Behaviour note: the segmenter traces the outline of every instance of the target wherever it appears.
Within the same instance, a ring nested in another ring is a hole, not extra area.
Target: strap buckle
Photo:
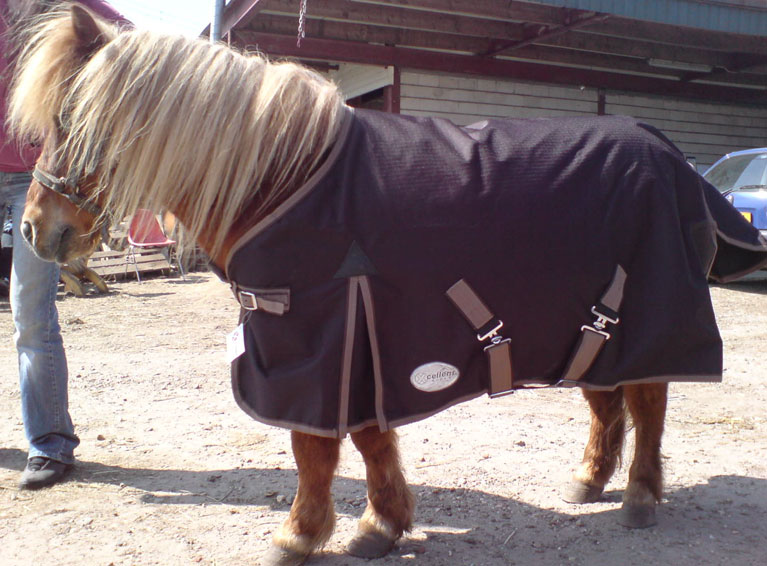
[[[617,314],[609,313],[611,314],[605,314],[598,309],[597,306],[592,306],[591,311],[597,318],[592,324],[592,326],[584,325],[580,328],[582,332],[587,330],[601,335],[607,340],[611,339],[611,334],[606,331],[607,324],[617,324],[620,320]]]
[[[258,310],[258,303],[255,294],[251,292],[238,289],[237,293],[238,297],[238,301],[243,309],[250,311]]]
[[[602,336],[608,341],[611,337],[610,333],[588,325],[584,325],[581,327],[581,331],[589,331],[598,334]],[[594,325],[595,327],[599,321],[595,321]]]
[[[478,341],[482,342],[488,339],[492,339],[493,342],[496,343],[495,338],[504,339],[498,335],[499,330],[504,326],[503,322],[498,319],[491,321],[481,329],[480,328],[477,337]]]
[[[610,312],[609,314],[605,314],[599,310],[597,306],[592,306],[591,311],[594,315],[598,317],[597,321],[594,322],[594,326],[600,329],[604,329],[606,327],[606,323],[617,324],[620,320],[616,313]],[[605,308],[601,310],[609,310]]]
[[[290,290],[286,288],[260,289],[249,289],[240,287],[236,283],[232,283],[232,287],[236,299],[244,310],[251,311],[262,311],[272,315],[281,316],[288,312],[290,307]]]

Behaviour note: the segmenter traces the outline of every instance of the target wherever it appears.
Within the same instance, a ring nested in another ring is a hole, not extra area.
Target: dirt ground
[[[112,284],[109,296],[65,297],[58,303],[70,370],[70,407],[81,441],[77,466],[68,482],[40,492],[19,492],[16,486],[27,455],[20,414],[12,323],[7,301],[0,303],[0,467],[0,566],[22,566],[49,562],[64,566],[180,565],[255,565],[269,543],[271,532],[285,519],[295,490],[296,475],[287,432],[256,423],[239,410],[231,395],[224,337],[236,325],[237,307],[226,286],[209,273],[194,273],[184,281],[172,277]],[[611,483],[602,502],[582,507],[565,503],[558,496],[581,456],[587,433],[587,409],[579,393],[572,390],[525,391],[493,401],[482,397],[400,430],[404,467],[418,502],[415,528],[389,556],[369,564],[378,566],[509,565],[764,565],[767,546],[767,390],[762,382],[767,351],[767,280],[711,287],[725,346],[725,379],[721,385],[672,384],[664,447],[666,493],[655,528],[631,532],[615,523],[633,443],[626,445],[625,464]],[[354,566],[370,562],[342,554],[365,504],[364,470],[360,458],[347,441],[334,487],[338,528],[323,552],[310,559],[309,565]]]

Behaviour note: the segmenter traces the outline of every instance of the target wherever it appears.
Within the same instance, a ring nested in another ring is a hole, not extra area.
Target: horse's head
[[[40,23],[30,35],[29,46],[21,56],[10,106],[11,123],[16,132],[42,142],[42,149],[27,196],[27,203],[20,228],[23,236],[41,258],[63,263],[91,253],[100,240],[99,224],[106,220],[99,206],[94,175],[76,179],[69,178],[70,157],[62,154],[60,141],[66,137],[66,110],[65,105],[67,89],[79,71],[95,53],[111,40],[116,32],[112,26],[96,18],[84,9],[74,6],[68,12],[60,13]]]
[[[106,218],[96,199],[92,199],[87,195],[93,187],[93,183],[83,182],[72,183],[63,177],[58,177],[41,165],[46,161],[42,156],[34,171],[33,179],[27,194],[27,199],[20,229],[22,236],[32,247],[37,255],[43,259],[65,263],[81,257],[90,255],[99,243],[101,232],[99,228]]]
[[[143,30],[118,30],[82,9],[74,8],[41,25],[21,57],[10,109],[11,124],[17,132],[43,141],[35,183],[31,186],[22,231],[41,257],[65,261],[92,250],[103,215],[88,205],[105,208],[117,218],[124,218],[139,208],[173,211],[183,224],[188,238],[197,242],[217,264],[223,265],[227,246],[257,218],[283,201],[317,169],[337,137],[343,102],[336,86],[313,72],[292,63],[272,64],[258,54],[240,54],[224,45]]]

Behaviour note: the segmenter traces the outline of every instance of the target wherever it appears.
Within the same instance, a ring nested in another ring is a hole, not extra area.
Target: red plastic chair
[[[134,213],[129,226],[128,235],[129,249],[126,258],[127,263],[133,263],[138,281],[141,281],[135,253],[136,248],[160,251],[165,257],[171,267],[171,259],[170,248],[177,243],[166,236],[158,220],[152,211],[145,209],[139,209]],[[176,257],[176,263],[183,280],[185,275],[180,263]]]

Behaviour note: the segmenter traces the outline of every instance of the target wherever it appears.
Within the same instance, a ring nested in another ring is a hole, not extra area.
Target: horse
[[[22,234],[41,258],[65,263],[89,253],[108,214],[122,218],[140,206],[171,211],[210,258],[212,268],[227,278],[231,259],[241,248],[240,240],[264,223],[280,228],[279,213],[310,198],[300,190],[337,155],[350,113],[334,83],[293,62],[273,62],[258,54],[239,53],[223,45],[138,30],[120,29],[75,6],[46,18],[35,27],[19,62],[9,109],[11,126],[19,136],[37,140],[43,145],[23,218]],[[415,502],[403,474],[395,426],[369,419],[328,433],[313,426],[286,425],[279,413],[274,423],[289,428],[298,475],[298,488],[288,517],[276,533],[262,563],[272,566],[300,565],[329,539],[335,520],[331,492],[342,437],[349,433],[366,466],[367,504],[347,551],[352,555],[370,558],[385,556],[413,525]],[[668,380],[636,380],[613,386],[581,387],[590,410],[590,430],[582,460],[564,491],[564,500],[580,504],[598,501],[620,461],[628,415],[633,419],[636,441],[619,520],[630,529],[654,526],[663,487],[660,450],[667,404]],[[716,229],[694,240],[698,254],[684,255],[684,269],[694,273],[694,292],[708,298],[706,278],[722,267],[721,279],[764,265],[767,244],[738,223],[748,246]],[[243,320],[300,310],[300,296],[290,305],[280,289],[266,295],[245,287],[235,290],[243,308]],[[381,267],[359,247],[349,248],[352,283],[341,297],[349,307],[370,303],[369,275]],[[445,364],[418,374],[423,388],[450,389],[459,371]],[[595,327],[583,331],[583,337],[608,335],[605,327],[617,322],[617,303],[600,313]],[[490,329],[478,329],[501,354],[510,348],[495,321]],[[744,251],[748,259],[724,269],[718,254],[728,247]],[[349,357],[343,362],[346,373],[363,363],[363,370],[380,376],[378,364]],[[706,193],[716,217],[740,215]],[[362,336],[376,349],[369,323],[346,341]],[[698,311],[713,318],[710,302]],[[363,317],[349,310],[347,323]],[[621,280],[619,268],[610,290]],[[478,129],[467,131],[470,136],[482,135]],[[473,301],[480,312],[485,304]]]
[[[95,287],[97,293],[108,293],[109,289],[102,277],[87,265],[88,257],[82,257],[71,260],[66,264],[61,266],[60,280],[64,284],[65,292],[69,292],[78,297],[85,296],[86,290],[83,284],[84,280],[90,281]]]

